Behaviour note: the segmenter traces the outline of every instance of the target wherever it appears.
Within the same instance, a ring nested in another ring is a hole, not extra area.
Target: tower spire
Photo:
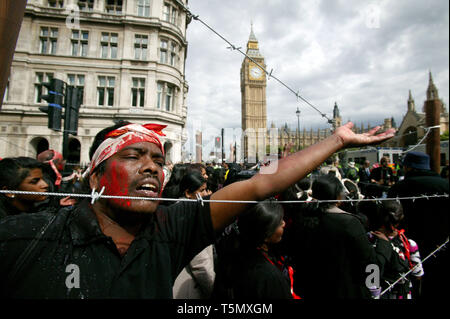
[[[249,56],[256,57],[262,57],[259,51],[258,42],[253,30],[253,20],[251,23],[251,28],[249,38],[247,44],[247,53]]]
[[[339,110],[338,105],[337,107],[337,103],[336,101],[334,106],[333,113],[333,117],[335,118],[340,117]]]
[[[340,112],[336,101],[333,110],[333,129],[334,131],[337,127],[341,126],[341,121],[342,121],[340,116]]]
[[[249,41],[255,42],[259,42],[258,41],[254,33],[253,26],[253,21],[251,21],[251,30],[249,38]]]
[[[407,103],[408,109],[408,111],[415,112],[415,103],[413,98],[412,97],[411,90],[409,90],[409,95]]]
[[[434,100],[439,99],[438,95],[438,91],[433,81],[431,71],[429,71],[429,82],[427,90],[427,100]]]

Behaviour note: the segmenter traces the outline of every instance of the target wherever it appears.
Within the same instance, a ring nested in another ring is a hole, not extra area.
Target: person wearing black
[[[317,203],[313,201],[307,204],[298,218],[294,219],[292,228],[297,232],[290,238],[298,245],[289,252],[293,259],[293,264],[296,271],[294,275],[294,289],[303,299],[371,299],[370,289],[366,285],[366,268],[370,265],[377,265],[382,277],[385,265],[391,259],[392,249],[385,235],[378,231],[371,232],[380,239],[378,245],[374,248],[369,242],[364,226],[356,215],[345,212],[339,208],[339,202],[327,202]],[[340,200],[344,198],[344,189],[341,182],[333,175],[325,175],[318,178],[312,185],[312,197],[316,200]]]
[[[393,185],[395,181],[395,177],[392,168],[388,166],[390,160],[386,157],[382,157],[380,161],[380,166],[373,169],[370,175],[371,182],[372,182],[385,187],[388,187]]]
[[[281,205],[275,202],[265,201],[257,204],[251,209],[239,217],[237,224],[239,231],[239,249],[238,258],[232,261],[234,265],[234,274],[233,283],[234,297],[238,299],[291,299],[297,296],[291,290],[291,285],[293,285],[293,269],[285,262],[284,258],[275,252],[273,247],[281,241],[285,224],[283,217],[283,209]]]
[[[361,167],[360,168],[358,172],[359,181],[358,182],[358,186],[363,194],[365,193],[365,188],[370,182],[370,162],[369,160],[365,160],[363,166]]]
[[[44,180],[43,169],[43,164],[32,158],[26,157],[10,157],[0,160],[0,189],[5,190],[36,192],[48,192],[49,187],[48,183]],[[49,196],[41,195],[2,193],[0,196],[0,219],[9,216],[25,213],[29,214],[38,212],[40,207],[39,204],[47,199]]]
[[[367,230],[378,230],[386,235],[394,249],[394,253],[385,267],[384,273],[380,280],[381,290],[386,292],[379,298],[384,299],[418,299],[420,292],[421,278],[424,274],[418,245],[409,235],[404,229],[398,229],[398,226],[404,217],[403,210],[400,202],[393,200],[385,200],[381,201],[376,200],[372,201],[362,201],[357,204],[357,208],[359,212],[367,217]],[[378,238],[369,234],[369,240],[377,246]],[[402,280],[396,282],[400,277],[409,271],[411,272]],[[396,283],[391,289],[386,290],[391,284]]]
[[[87,181],[94,194],[109,195],[80,201],[73,207],[60,209],[57,214],[39,213],[28,216],[18,215],[4,218],[0,222],[0,296],[4,298],[172,298],[172,288],[175,278],[194,256],[215,240],[215,234],[221,231],[249,207],[248,201],[260,201],[279,193],[305,176],[329,156],[341,148],[377,144],[394,136],[394,129],[376,135],[378,127],[365,134],[355,134],[352,130],[353,124],[349,122],[335,130],[333,135],[270,166],[261,168],[259,173],[247,180],[230,184],[211,195],[212,202],[182,202],[166,207],[159,206],[157,200],[141,200],[134,197],[151,199],[161,197],[163,183],[164,149],[160,140],[164,126],[156,124],[118,124],[100,131],[94,140],[92,156]],[[231,204],[225,200],[240,201]]]
[[[449,202],[449,181],[439,176],[439,174],[430,170],[430,158],[427,154],[420,152],[413,151],[407,153],[403,160],[403,165],[405,172],[405,178],[392,186],[388,193],[388,197],[392,198],[403,197],[420,197],[430,195],[446,194],[446,197],[428,199],[424,198],[420,199],[401,199],[405,217],[402,225],[408,233],[417,243],[421,250],[422,257],[425,258],[447,239],[449,235],[449,216],[448,212]],[[425,273],[422,284],[422,293],[421,297],[428,299],[442,298],[448,295],[448,286],[443,282],[448,282],[449,278],[448,272],[449,266],[449,248],[437,253],[436,258],[429,258],[423,265]]]

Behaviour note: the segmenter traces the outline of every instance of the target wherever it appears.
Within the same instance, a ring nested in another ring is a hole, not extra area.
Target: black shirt
[[[387,241],[381,240],[375,249],[369,241],[365,230],[359,219],[353,215],[333,207],[321,216],[319,224],[313,228],[297,225],[298,241],[297,249],[294,253],[295,266],[294,287],[295,292],[306,299],[322,299],[326,298],[337,299],[353,299],[370,298],[370,293],[365,284],[367,276],[366,267],[371,264],[378,264],[382,276],[384,267],[391,257],[392,249]]]
[[[385,185],[385,186],[389,184],[389,182],[395,182],[395,179],[393,171],[391,167],[387,167],[380,166],[380,167],[375,168],[371,171],[370,178],[378,182],[383,179],[383,185]]]
[[[293,299],[290,290],[290,284],[289,275],[285,273],[275,265],[276,261],[271,262],[259,251],[255,249],[252,251],[247,251],[245,255],[243,253],[239,261],[240,266],[237,271],[234,289],[235,297],[239,299],[243,298],[248,299]]]
[[[411,238],[415,240],[418,244],[422,254],[425,256],[433,251],[436,247],[444,242],[449,235],[449,218],[448,209],[449,197],[445,197],[428,199],[402,199],[401,201],[405,217],[402,223]],[[403,180],[392,186],[388,193],[388,197],[392,198],[401,197],[407,197],[432,195],[441,194],[449,194],[449,183],[447,179],[442,178],[436,173],[430,170],[408,172]]]
[[[169,207],[160,207],[146,226],[135,238],[125,255],[121,257],[112,239],[103,234],[88,201],[86,200],[72,208],[63,208],[57,214],[41,213],[8,217],[0,221],[0,284],[2,297],[26,298],[172,298],[172,286],[179,272],[199,252],[205,247],[214,242],[214,235],[208,203],[180,202]],[[52,217],[55,218],[35,246],[25,264],[13,281],[9,278],[20,255],[25,251],[32,240],[37,237],[43,227],[47,225]],[[75,277],[79,272],[79,288],[74,287]]]

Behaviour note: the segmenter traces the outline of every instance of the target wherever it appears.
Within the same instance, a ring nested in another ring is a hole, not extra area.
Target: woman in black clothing
[[[371,245],[367,237],[366,231],[357,216],[346,212],[338,208],[340,202],[323,202],[325,200],[341,200],[345,197],[342,183],[334,176],[326,175],[318,178],[312,185],[312,197],[320,202],[310,202],[294,222],[296,249],[291,251],[296,271],[295,284],[295,289],[304,299],[371,298],[370,290],[366,285],[366,280],[371,273],[365,273],[368,265],[378,265],[381,277],[383,273],[383,266],[390,260],[392,249],[385,235],[380,232],[371,232],[380,239],[376,248]]]
[[[269,201],[264,201],[257,204],[245,214],[239,217],[237,225],[239,230],[239,250],[238,259],[234,261],[234,298],[243,298],[280,299],[290,299],[294,297],[291,291],[292,269],[286,265],[282,256],[279,256],[273,252],[273,246],[281,241],[283,234],[285,223],[283,219],[283,209],[280,204]]]
[[[15,158],[5,158],[0,161],[0,189],[5,190],[31,191],[36,192],[47,192],[49,187],[43,178],[43,164],[33,158],[25,157],[17,157]],[[32,213],[36,211],[38,203],[46,200],[47,196],[43,195],[14,194],[10,193],[2,193],[0,196],[0,218],[21,213]]]

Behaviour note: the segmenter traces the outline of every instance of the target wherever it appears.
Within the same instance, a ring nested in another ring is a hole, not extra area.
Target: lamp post
[[[300,114],[301,112],[297,106],[296,115],[298,119],[298,128],[297,126],[298,130],[298,145],[297,150],[301,149],[300,148],[300,126],[299,122],[300,124],[299,120]]]

